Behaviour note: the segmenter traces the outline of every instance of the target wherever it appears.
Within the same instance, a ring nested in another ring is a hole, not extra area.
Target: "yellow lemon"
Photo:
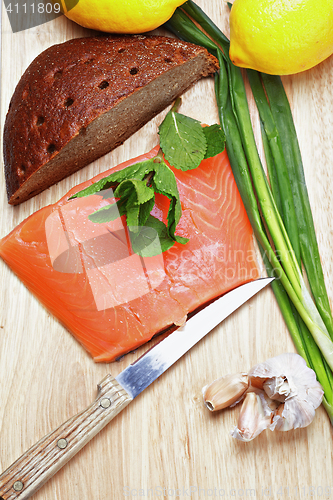
[[[154,29],[160,26],[172,16],[176,8],[187,0],[82,0],[74,1],[74,7],[72,7],[73,0],[61,0],[63,10],[65,15],[73,21],[84,27],[105,32],[114,33],[130,33],[134,34],[143,33]]]
[[[270,74],[284,75],[297,73],[308,69],[318,64],[333,53],[333,5],[332,0],[235,0],[231,10],[230,19],[230,57],[234,64],[241,67],[249,68]]]

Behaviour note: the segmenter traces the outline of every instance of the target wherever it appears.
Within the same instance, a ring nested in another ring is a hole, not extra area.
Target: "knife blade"
[[[0,500],[26,500],[42,486],[94,437],[105,426],[137,396],[171,366],[211,330],[262,289],[272,282],[274,278],[263,278],[245,284],[227,293],[198,312],[187,321],[184,326],[180,327],[149,350],[135,362],[126,368],[114,378],[108,374],[98,385],[98,396],[92,404],[36,443],[4,472],[0,475]]]
[[[210,304],[186,321],[186,323],[148,351],[136,361],[125,369],[115,378],[133,399],[145,389],[208,333],[243,304],[271,282],[274,278],[263,278],[242,285],[232,290]]]

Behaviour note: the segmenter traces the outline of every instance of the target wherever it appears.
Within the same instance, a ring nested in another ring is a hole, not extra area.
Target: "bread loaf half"
[[[18,84],[11,100],[4,127],[4,161],[8,200],[10,204],[16,205],[34,196],[60,180],[114,149],[152,118],[170,104],[191,85],[202,77],[214,73],[218,68],[217,60],[201,47],[168,37],[167,36],[106,36],[75,39],[51,47],[42,53],[31,63]]]

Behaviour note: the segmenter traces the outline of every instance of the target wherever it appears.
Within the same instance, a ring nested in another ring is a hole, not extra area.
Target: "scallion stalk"
[[[310,286],[318,309],[330,335],[333,339],[333,320],[326,288],[323,273],[315,231],[309,199],[305,179],[303,165],[295,128],[288,100],[280,78],[276,76],[261,74],[262,81],[267,95],[278,132],[284,147],[283,152],[285,157],[293,193],[293,197],[300,241],[301,255],[302,259],[309,281]]]
[[[284,155],[281,141],[271,109],[267,104],[267,100],[264,89],[261,83],[259,72],[252,70],[248,70],[248,77],[252,91],[259,113],[261,121],[263,125],[273,161],[278,166],[275,170],[278,188],[280,195],[278,198],[281,206],[280,211],[282,217],[299,266],[301,263],[300,244],[299,240],[298,227],[291,185],[287,166]]]

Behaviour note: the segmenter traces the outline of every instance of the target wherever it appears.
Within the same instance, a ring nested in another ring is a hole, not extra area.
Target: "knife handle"
[[[70,419],[55,430],[43,438],[33,446],[9,467],[0,477],[0,500],[26,500],[42,486],[77,453],[105,426],[122,410],[133,400],[112,375],[107,375],[98,385],[98,398],[86,409]]]

